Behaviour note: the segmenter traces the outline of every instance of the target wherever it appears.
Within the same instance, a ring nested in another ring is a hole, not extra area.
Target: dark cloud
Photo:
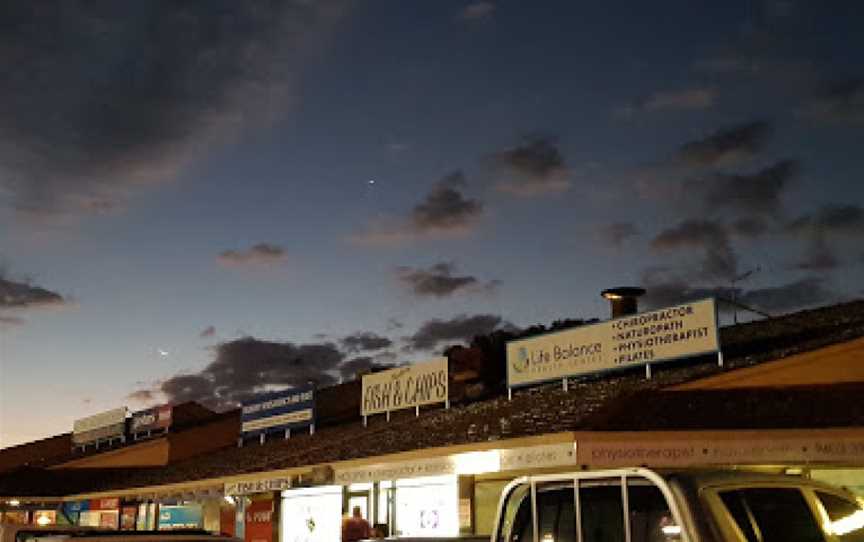
[[[422,297],[446,297],[460,291],[492,291],[499,285],[499,281],[490,281],[482,284],[476,277],[468,275],[459,276],[454,274],[455,267],[453,263],[441,262],[426,269],[407,267],[397,267],[396,272],[398,280],[409,288],[414,295]]]
[[[67,303],[67,300],[59,294],[41,287],[33,285],[25,281],[21,282],[15,281],[5,277],[0,272],[0,309],[21,309],[63,305]]]
[[[371,332],[359,332],[352,335],[347,336],[341,339],[340,343],[345,351],[350,352],[356,352],[376,350],[389,347],[394,343],[387,337],[380,336]]]
[[[772,287],[749,289],[726,287],[708,287],[692,286],[681,280],[652,274],[650,270],[643,275],[646,294],[643,299],[647,309],[673,305],[711,297],[718,298],[720,310],[730,311],[734,305],[724,302],[734,300],[740,304],[774,315],[826,303],[832,299],[833,293],[826,287],[823,279],[811,277]]]
[[[141,185],[173,178],[189,162],[236,135],[244,125],[270,121],[290,103],[293,84],[304,61],[321,47],[321,41],[341,12],[341,3],[335,0],[250,3],[227,0],[192,0],[184,2],[157,1],[129,4],[107,1],[81,2],[0,2],[0,55],[8,69],[0,81],[0,161],[3,165],[0,188],[5,188],[15,209],[38,216],[102,212],[116,208]]]
[[[750,174],[717,175],[707,181],[705,198],[706,204],[710,209],[725,208],[750,213],[758,214],[762,213],[777,214],[781,208],[781,197],[799,170],[798,162],[785,160]]]
[[[744,291],[739,299],[743,304],[758,308],[774,314],[810,307],[829,302],[834,295],[825,285],[824,279],[813,277],[809,277],[778,286]]]
[[[727,280],[733,277],[737,269],[737,256],[731,246],[725,227],[719,223],[708,220],[691,219],[683,221],[673,227],[663,231],[655,237],[651,244],[654,250],[663,251],[694,248],[704,250],[704,258],[702,262],[699,277],[706,280]]]
[[[525,138],[521,144],[513,148],[493,154],[491,158],[492,165],[505,177],[497,185],[498,190],[517,196],[530,197],[567,191],[571,184],[571,172],[564,162],[563,156],[558,146],[557,139],[545,136],[533,136]]]
[[[768,230],[768,225],[763,219],[756,217],[745,217],[734,220],[729,226],[730,233],[738,237],[747,238],[755,238],[764,235]]]
[[[287,256],[283,248],[274,244],[264,243],[260,243],[243,250],[228,250],[219,254],[218,261],[225,265],[232,266],[262,266],[275,265],[284,261]]]
[[[497,329],[504,328],[511,328],[512,324],[503,320],[500,316],[488,314],[481,314],[469,316],[462,314],[448,320],[433,319],[424,323],[414,334],[406,339],[408,348],[415,350],[431,350],[444,343],[460,342],[465,343],[469,342],[474,336],[488,334]]]
[[[822,122],[837,124],[864,124],[864,79],[850,79],[831,83],[824,90],[804,112],[806,116]]]
[[[488,1],[477,1],[469,4],[460,11],[459,18],[466,21],[471,21],[484,20],[489,18],[493,15],[496,8],[495,3]]]
[[[206,338],[213,337],[215,334],[216,330],[214,326],[210,325],[206,327],[199,333],[199,338]]]
[[[155,391],[148,389],[139,389],[127,395],[127,399],[137,402],[142,403],[150,403],[156,401],[157,394]]]
[[[788,224],[787,231],[793,234],[818,234],[833,237],[856,237],[864,235],[864,208],[858,205],[827,205],[814,213],[801,216]]]
[[[322,387],[336,383],[334,375],[346,356],[332,343],[300,344],[262,340],[251,337],[246,337],[219,344],[216,348],[216,358],[199,373],[178,375],[165,380],[154,392],[161,392],[171,402],[197,401],[215,408],[231,407],[261,391],[271,388],[287,388],[313,382]]]
[[[835,253],[837,243],[844,241],[852,241],[859,242],[864,240],[864,208],[857,205],[827,205],[813,213],[803,215],[787,224],[786,233],[803,239],[806,243],[806,250],[801,260],[793,266],[797,268],[816,271],[825,271],[839,267],[843,262]]]
[[[828,271],[837,268],[840,263],[835,255],[822,236],[815,236],[812,240],[802,259],[793,266],[798,269],[810,271]]]
[[[639,234],[637,227],[633,223],[627,222],[615,222],[604,226],[600,227],[598,232],[602,240],[616,247],[622,246],[624,242]]]
[[[375,365],[373,358],[368,356],[361,356],[344,361],[339,367],[339,372],[341,377],[346,380],[356,378],[358,374],[366,372]]]
[[[387,221],[379,221],[370,225],[364,233],[351,237],[354,242],[366,245],[392,245],[425,239],[463,236],[473,231],[483,212],[483,204],[477,200],[468,198],[462,193],[467,184],[463,173],[458,171],[448,175],[436,183],[422,201],[413,208],[407,218]]]
[[[677,155],[678,160],[684,164],[697,167],[710,167],[736,163],[744,159],[749,159],[757,153],[762,150],[772,131],[771,125],[764,121],[755,121],[720,130],[704,138],[685,143],[679,149]]]

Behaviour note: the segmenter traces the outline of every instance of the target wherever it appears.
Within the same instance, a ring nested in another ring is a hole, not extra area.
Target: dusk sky
[[[610,286],[633,285],[648,289],[644,309],[710,295],[730,296],[734,277],[759,269],[734,285],[739,301],[772,315],[864,296],[864,10],[860,1],[763,0],[638,2],[387,0],[352,2],[338,0],[75,2],[17,0],[0,4],[0,413],[0,447],[72,430],[72,420],[126,404],[131,409],[193,399],[223,409],[255,392],[305,383],[333,384],[372,364],[425,360],[480,333],[568,318],[608,318],[609,308],[598,292]]]

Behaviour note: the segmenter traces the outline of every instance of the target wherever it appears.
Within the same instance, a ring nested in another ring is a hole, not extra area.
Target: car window
[[[549,488],[539,487],[537,497],[539,541],[572,542],[576,541],[575,530],[574,491],[572,485],[568,487],[561,487]]]
[[[622,496],[620,483],[611,481],[605,485],[595,485],[587,487],[580,487],[580,508],[583,542],[624,542],[625,536]]]
[[[505,506],[501,524],[498,535],[498,542],[529,542],[532,536],[531,505],[529,486],[526,485],[515,488],[508,497]]]
[[[675,523],[666,499],[658,487],[648,483],[631,480],[628,483],[628,515],[630,523],[631,542],[664,542],[668,540],[676,540],[680,538],[680,527]]]
[[[826,513],[829,521],[825,527],[828,532],[834,535],[843,542],[864,542],[864,510],[859,504],[839,496],[817,490],[816,494]]]
[[[747,488],[722,492],[720,495],[741,530],[750,540],[765,542],[823,542],[824,537],[801,491],[796,488]],[[734,514],[729,507],[737,498],[745,513],[738,509]],[[752,518],[752,525],[749,531],[746,518]]]

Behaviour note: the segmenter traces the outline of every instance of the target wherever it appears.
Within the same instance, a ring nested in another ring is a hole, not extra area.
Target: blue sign
[[[159,507],[159,530],[182,529],[199,529],[203,527],[203,519],[201,506],[172,506],[164,505]]]
[[[63,503],[62,508],[64,514],[73,524],[77,524],[81,511],[89,511],[89,501],[68,501]]]
[[[260,394],[249,401],[243,403],[241,419],[241,432],[244,437],[282,429],[307,427],[315,423],[314,392],[314,386],[302,387]]]

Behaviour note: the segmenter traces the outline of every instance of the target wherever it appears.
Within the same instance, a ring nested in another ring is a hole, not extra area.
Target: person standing
[[[352,516],[344,519],[342,526],[342,542],[356,542],[364,539],[368,539],[371,535],[371,528],[369,522],[362,517],[360,506],[354,506],[352,512]]]

